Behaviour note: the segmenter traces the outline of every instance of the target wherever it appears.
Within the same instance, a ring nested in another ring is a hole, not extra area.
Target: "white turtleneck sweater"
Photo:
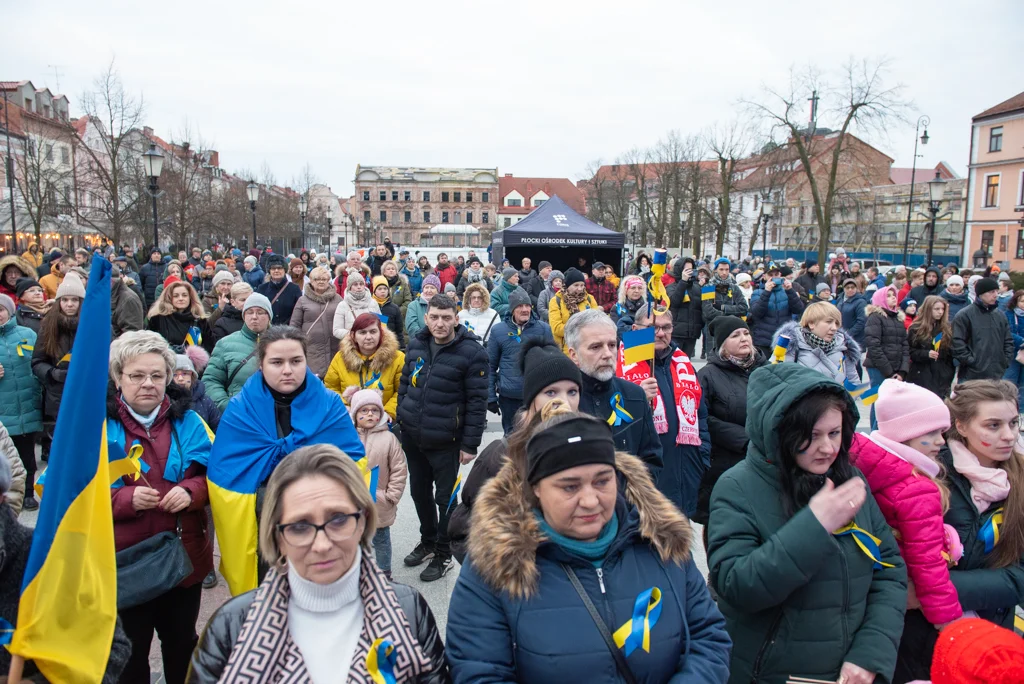
[[[363,605],[359,589],[361,550],[358,546],[351,568],[338,580],[326,586],[302,578],[289,563],[288,576],[291,593],[288,610],[288,626],[292,638],[300,650],[311,681],[317,684],[347,681],[351,661],[361,633],[363,620]]]

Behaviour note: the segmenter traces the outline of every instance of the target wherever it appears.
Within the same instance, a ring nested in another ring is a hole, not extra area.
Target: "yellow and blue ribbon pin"
[[[852,522],[835,531],[833,534],[838,537],[845,536],[851,536],[863,553],[872,560],[874,569],[890,568],[894,566],[881,560],[880,543],[881,540]]]
[[[422,357],[418,358],[413,370],[410,381],[413,387],[417,387],[418,377],[419,374],[423,368],[425,363],[424,359]]]
[[[369,378],[363,386],[365,388],[373,388],[374,386],[378,389],[382,390],[384,389],[380,371],[377,371],[373,376]]]
[[[24,357],[26,351],[30,353],[34,351],[34,345],[29,344],[27,339],[23,339],[16,347],[16,351],[19,357]]]
[[[659,588],[653,587],[640,593],[635,601],[632,618],[621,626],[613,635],[616,645],[624,650],[624,654],[627,658],[636,648],[640,647],[646,652],[650,653],[650,633],[660,617],[661,609],[661,592]]]
[[[396,679],[394,675],[394,668],[397,663],[397,656],[394,645],[389,639],[377,638],[373,642],[369,650],[366,661],[368,674],[375,684],[396,684]]]
[[[982,526],[978,534],[978,539],[984,542],[984,547],[985,553],[991,552],[1000,539],[1004,516],[1004,511],[1003,507],[998,507]]]
[[[607,421],[610,426],[619,426],[624,421],[628,423],[633,421],[633,417],[622,405],[622,394],[617,392],[613,396],[610,401],[612,408],[612,412]]]

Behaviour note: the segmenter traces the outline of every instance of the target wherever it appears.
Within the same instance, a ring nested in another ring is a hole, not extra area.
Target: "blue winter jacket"
[[[842,327],[863,349],[864,343],[865,326],[867,321],[866,306],[870,303],[866,295],[859,293],[850,298],[844,298],[836,304],[842,315]]]
[[[250,271],[242,271],[241,276],[242,280],[250,285],[254,291],[261,285],[263,284],[265,277],[265,272],[257,265]]]
[[[412,269],[404,268],[399,271],[400,275],[405,275],[408,280],[411,292],[414,296],[418,296],[421,292],[422,286],[423,276],[419,268],[415,267]]]
[[[686,515],[691,518],[696,512],[699,487],[705,472],[710,468],[711,448],[711,437],[708,425],[708,408],[702,395],[697,412],[699,433],[701,442],[699,446],[676,444],[679,424],[673,397],[673,368],[670,360],[671,354],[677,347],[672,344],[663,358],[655,358],[653,374],[657,381],[660,393],[666,404],[666,416],[668,427],[666,433],[657,435],[661,444],[664,466],[657,478],[657,488]],[[695,375],[693,381],[698,382]]]
[[[0,327],[0,363],[5,371],[0,381],[0,420],[12,437],[42,431],[42,392],[40,382],[32,370],[33,349],[37,340],[36,334],[32,329],[17,325],[16,318],[12,317]]]
[[[946,300],[949,306],[948,319],[951,323],[959,312],[971,304],[966,292],[958,294],[951,294],[948,290],[944,290],[939,296]],[[923,305],[923,301],[917,302],[919,308]]]
[[[498,394],[507,399],[523,399],[523,380],[519,361],[521,344],[531,338],[545,339],[554,345],[554,340],[550,327],[547,323],[540,320],[536,312],[531,309],[531,317],[521,328],[512,321],[512,311],[507,312],[504,319],[495,325],[490,333],[487,345],[490,372],[489,376],[488,403],[496,402]]]
[[[1015,349],[1021,349],[1024,345],[1024,317],[1017,315],[1013,310],[1006,310],[1004,313],[1008,320],[1010,333],[1013,338]]]
[[[766,347],[771,346],[773,336],[776,330],[784,324],[799,317],[805,309],[805,302],[798,296],[796,288],[792,288],[787,291],[782,286],[776,286],[770,293],[761,287],[752,294],[750,302],[750,312],[747,322],[752,334],[755,346]]]
[[[641,461],[625,454],[616,458],[619,492],[615,512],[619,528],[602,558],[591,562],[543,535],[534,510],[525,501],[523,480],[508,463],[474,501],[467,558],[450,599],[446,650],[455,684],[526,682],[533,684],[584,682],[591,684],[621,682],[615,662],[594,621],[560,563],[571,567],[608,628],[613,632],[631,621],[638,596],[653,587],[661,590],[660,614],[649,630],[649,652],[640,647],[622,651],[638,682],[698,682],[706,684],[727,682],[730,642],[722,617],[689,553],[693,535],[688,520],[661,494],[655,490]],[[663,548],[664,562],[655,545]]]

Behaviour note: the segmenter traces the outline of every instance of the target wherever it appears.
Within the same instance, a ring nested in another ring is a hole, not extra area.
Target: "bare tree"
[[[142,98],[133,96],[126,91],[112,61],[106,71],[94,80],[93,89],[82,95],[82,106],[88,121],[93,127],[85,126],[75,130],[77,138],[76,175],[78,182],[76,207],[78,221],[107,236],[117,245],[133,227],[138,203],[149,200],[143,190],[144,180],[140,156],[144,150],[145,140],[138,129],[141,124],[144,108]]]
[[[737,120],[723,125],[717,125],[704,133],[706,144],[717,164],[717,189],[714,203],[705,206],[705,214],[710,225],[715,230],[715,255],[721,255],[725,241],[729,233],[737,228],[732,203],[732,197],[735,189],[737,164],[748,155],[748,148],[750,136],[748,129]]]
[[[846,183],[841,170],[858,164],[857,155],[864,152],[852,134],[856,131],[866,134],[884,132],[887,126],[905,121],[909,103],[902,98],[902,85],[887,86],[885,82],[887,67],[885,61],[874,64],[851,59],[844,68],[840,77],[830,82],[814,68],[808,68],[800,72],[791,69],[789,86],[784,90],[766,88],[761,100],[743,102],[752,115],[786,137],[785,145],[792,148],[800,164],[813,205],[814,218],[818,229],[818,260],[824,264],[831,236],[833,216],[837,195]],[[817,103],[824,103],[823,120],[837,128],[827,133],[820,130]],[[807,100],[811,102],[810,124],[805,124],[802,115]]]
[[[173,221],[169,232],[177,246],[208,244],[211,237],[211,216],[214,212],[211,181],[210,150],[199,134],[193,132],[187,120],[179,132],[173,137],[170,150],[165,152],[164,170],[159,183],[164,195],[160,199],[160,216],[169,218]]]
[[[621,159],[616,159],[614,163],[606,167],[599,159],[588,166],[587,174],[591,179],[587,191],[587,202],[588,216],[591,220],[608,228],[624,234],[628,231],[631,199],[634,192],[635,183]]]

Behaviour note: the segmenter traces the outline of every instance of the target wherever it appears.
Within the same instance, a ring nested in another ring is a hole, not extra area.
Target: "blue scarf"
[[[597,539],[592,541],[583,541],[564,536],[553,530],[544,518],[540,510],[534,508],[534,514],[541,528],[542,533],[551,541],[566,551],[590,562],[596,567],[601,567],[605,559],[607,552],[617,535],[619,526],[617,514],[613,513],[609,522],[605,525]]]

